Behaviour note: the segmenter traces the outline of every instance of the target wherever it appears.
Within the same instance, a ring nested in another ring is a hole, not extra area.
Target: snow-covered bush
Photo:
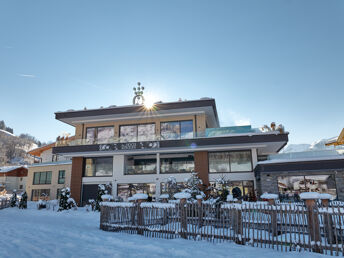
[[[13,190],[13,192],[12,196],[10,200],[10,205],[11,207],[15,207],[16,206],[17,198],[16,190]]]
[[[108,195],[110,190],[111,190],[111,186],[110,184],[104,185],[105,184],[100,184],[98,185],[98,189],[97,196],[95,202],[95,209],[93,210],[98,211],[100,211],[100,203],[103,201],[102,198],[103,195]]]
[[[24,192],[21,196],[19,203],[19,209],[26,209],[27,207],[27,194],[25,190]]]
[[[47,203],[45,199],[40,199],[37,204],[37,208],[40,210],[41,209],[45,209],[47,207]]]
[[[185,180],[186,186],[187,188],[181,192],[189,193],[191,198],[195,200],[197,199],[196,197],[197,195],[201,195],[204,196],[204,194],[200,187],[203,184],[201,179],[198,177],[198,173],[197,172],[193,172],[190,177]]]
[[[165,185],[164,183],[164,188],[162,189],[167,195],[168,193],[168,198],[173,198],[173,196],[174,194],[179,192],[180,191],[180,187],[177,182],[176,178],[172,176],[169,176],[166,180]]]
[[[58,211],[67,210],[71,209],[72,207],[76,207],[76,204],[73,198],[70,197],[70,190],[67,186],[67,188],[63,188],[60,193],[59,202],[59,207]]]

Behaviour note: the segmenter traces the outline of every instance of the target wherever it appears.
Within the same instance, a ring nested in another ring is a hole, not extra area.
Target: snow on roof
[[[16,137],[17,136],[7,131],[0,129],[0,133],[1,132],[8,134],[8,135]]]
[[[23,168],[27,168],[27,167],[26,165],[22,166],[21,165],[19,166],[8,166],[0,167],[0,173],[4,173],[9,172],[16,169],[23,167]]]

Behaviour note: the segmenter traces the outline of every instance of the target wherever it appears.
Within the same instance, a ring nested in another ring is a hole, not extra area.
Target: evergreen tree
[[[19,208],[22,209],[26,209],[27,207],[27,194],[25,190],[24,192],[21,196],[21,198],[19,204]]]
[[[179,192],[181,187],[177,184],[177,181],[175,177],[171,176],[169,177],[168,177],[165,184],[164,185],[164,192],[166,192],[169,196],[169,198],[173,198],[173,196],[174,194]]]
[[[16,206],[17,196],[16,191],[14,190],[10,201],[10,205],[11,207],[15,207]]]
[[[196,199],[197,199],[196,196],[199,195],[206,196],[200,188],[201,185],[203,184],[201,179],[198,177],[198,173],[197,172],[193,172],[191,176],[186,180],[187,189],[183,190],[191,194],[191,198]]]
[[[95,202],[95,209],[93,210],[98,211],[100,211],[100,204],[102,201],[102,196],[105,195],[109,194],[109,193],[111,190],[111,186],[110,184],[104,185],[105,184],[100,184],[98,185],[98,189],[97,196]]]
[[[76,204],[73,198],[70,197],[70,190],[67,186],[67,188],[63,188],[60,193],[59,200],[59,207],[58,211],[67,210],[71,209],[72,207],[76,207]]]

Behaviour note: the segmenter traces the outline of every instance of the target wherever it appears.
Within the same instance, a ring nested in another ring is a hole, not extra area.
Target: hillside
[[[340,146],[336,147],[330,146],[325,146],[325,143],[331,139],[333,139],[334,138],[331,138],[327,139],[323,139],[316,141],[311,144],[288,144],[280,153],[300,152],[306,151],[310,151],[329,150],[333,150],[334,148],[339,149],[340,149],[344,148],[344,147]]]

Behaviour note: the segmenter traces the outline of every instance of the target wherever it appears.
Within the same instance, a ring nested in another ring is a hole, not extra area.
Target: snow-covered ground
[[[233,243],[213,243],[202,241],[197,241],[178,239],[170,240],[150,238],[122,233],[106,232],[99,229],[99,212],[88,212],[81,208],[76,211],[72,211],[58,212],[50,210],[37,210],[33,204],[29,202],[29,208],[26,210],[20,210],[17,208],[9,208],[0,210],[0,227],[1,231],[0,242],[0,257],[121,257],[231,257],[235,258],[258,257],[262,257],[266,258],[273,257],[289,258],[296,257],[308,258],[319,257],[327,257],[329,256],[306,252],[297,253],[299,252],[284,253],[270,249],[258,248],[237,245]]]

